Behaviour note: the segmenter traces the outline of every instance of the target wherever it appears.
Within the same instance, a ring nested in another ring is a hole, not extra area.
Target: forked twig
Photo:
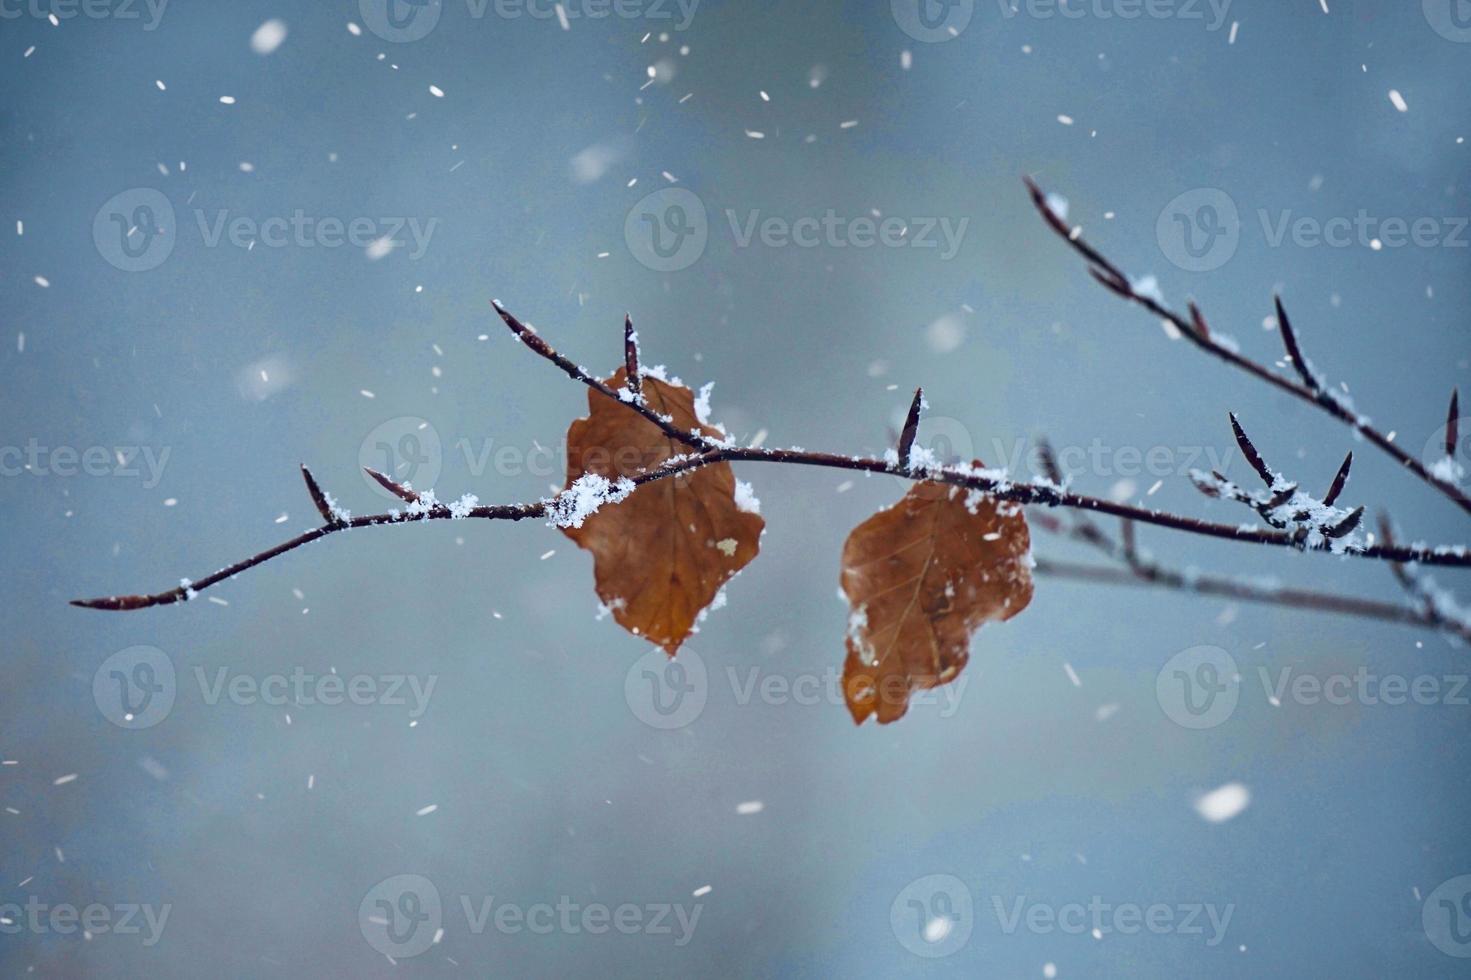
[[[1112,538],[1084,515],[1074,513],[1065,517],[1048,514],[1034,515],[1034,520],[1046,530],[1085,543],[1118,564],[1118,568],[1038,558],[1035,571],[1048,576],[1099,584],[1149,586],[1192,594],[1425,627],[1471,642],[1471,619],[1448,616],[1414,588],[1403,565],[1393,564],[1394,572],[1418,600],[1413,606],[1319,591],[1290,588],[1243,578],[1183,571],[1164,566],[1138,551],[1134,521],[1122,519],[1119,539]],[[1061,483],[1060,469],[1050,446],[1043,440],[1038,447],[1043,470],[1056,482]],[[1393,539],[1385,530],[1386,541]]]

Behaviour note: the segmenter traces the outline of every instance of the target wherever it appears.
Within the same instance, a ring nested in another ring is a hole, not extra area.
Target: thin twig
[[[1300,383],[1277,373],[1218,341],[1205,326],[1204,321],[1194,309],[1189,317],[1171,310],[1154,298],[1139,292],[1126,275],[1083,239],[1078,229],[1070,228],[1048,205],[1045,194],[1035,182],[1028,178],[1026,183],[1035,206],[1047,225],[1085,259],[1094,278],[1115,294],[1137,304],[1173,325],[1181,335],[1201,349],[1233,366],[1257,377],[1284,392],[1316,406],[1345,424],[1467,512],[1471,514],[1471,497],[1452,481],[1430,471],[1424,463],[1394,443],[1365,417],[1351,410],[1341,398],[1313,377],[1309,383]],[[1291,336],[1289,354],[1298,373],[1311,377],[1311,371],[1301,354],[1295,333],[1289,324],[1284,333],[1284,343]]]
[[[630,401],[620,397],[609,387],[557,352],[534,331],[503,308],[499,302],[493,300],[492,305],[507,326],[528,348],[554,364],[571,377],[604,395],[626,404],[670,437],[696,450],[704,450],[716,447],[716,443],[697,432],[681,430],[667,418],[654,411],[641,401]]]
[[[1162,572],[1152,577],[1143,577],[1126,568],[1078,564],[1037,557],[1035,571],[1040,574],[1100,584],[1166,588],[1200,595],[1225,597],[1250,602],[1364,618],[1423,627],[1453,634],[1471,642],[1471,628],[1463,624],[1448,624],[1428,616],[1423,610],[1382,601],[1295,589],[1257,585],[1233,579],[1202,575],[1189,577],[1177,572]]]
[[[1165,567],[1139,553],[1133,520],[1122,519],[1120,540],[1115,540],[1082,514],[1072,513],[1065,518],[1039,514],[1037,523],[1049,531],[1084,542],[1124,567],[1116,568],[1074,564],[1039,558],[1035,570],[1043,574],[1104,584],[1145,585],[1198,594],[1227,597],[1252,602],[1423,626],[1471,641],[1471,622],[1448,618],[1427,597],[1402,564],[1391,564],[1394,573],[1418,601],[1415,607],[1317,591],[1277,587],[1224,576],[1188,573]],[[1039,443],[1042,466],[1059,483],[1057,460],[1047,442]],[[1380,518],[1385,539],[1392,541],[1386,518]]]

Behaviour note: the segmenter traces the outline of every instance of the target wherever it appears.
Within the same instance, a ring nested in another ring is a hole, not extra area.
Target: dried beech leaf
[[[604,505],[577,527],[565,527],[563,533],[594,556],[597,594],[623,628],[660,646],[673,656],[693,629],[700,613],[715,599],[721,587],[756,556],[765,520],[752,510],[744,510],[736,503],[736,480],[729,463],[719,463],[642,486],[621,502]],[[690,451],[626,405],[589,390],[590,416],[574,421],[568,431],[568,486],[587,473],[594,473],[613,481],[635,475]],[[699,423],[690,389],[651,377],[642,378],[642,392],[648,406],[684,430],[699,430],[714,437],[722,434]],[[626,371],[622,368],[604,383],[617,392],[625,387]]]
[[[881,725],[904,716],[913,691],[936,687],[957,677],[968,660],[971,636],[984,622],[1012,618],[1029,604],[1033,591],[1029,531],[1019,506],[934,481],[915,484],[897,504],[879,512],[851,531],[843,549],[841,585],[851,607],[844,672],[844,696],[856,724],[875,714]]]

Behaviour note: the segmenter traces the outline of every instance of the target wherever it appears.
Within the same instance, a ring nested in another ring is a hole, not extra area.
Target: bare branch
[[[1464,624],[1440,621],[1420,609],[1382,601],[1296,589],[1265,586],[1218,576],[1198,575],[1185,576],[1177,572],[1164,571],[1152,578],[1141,577],[1128,569],[1071,563],[1038,557],[1034,571],[1042,575],[1097,584],[1165,588],[1181,592],[1325,613],[1335,614],[1422,627],[1454,635],[1471,642],[1471,628]]]
[[[1047,204],[1045,194],[1035,182],[1028,178],[1026,183],[1033,202],[1046,224],[1089,263],[1091,274],[1114,293],[1144,308],[1154,315],[1168,321],[1197,347],[1232,366],[1248,373],[1284,392],[1311,404],[1348,426],[1423,481],[1454,502],[1464,511],[1471,514],[1471,497],[1452,481],[1430,471],[1423,462],[1402,448],[1371,424],[1368,418],[1352,410],[1345,400],[1326,388],[1309,386],[1283,376],[1241,354],[1231,346],[1220,342],[1208,331],[1199,329],[1196,315],[1186,317],[1169,309],[1152,297],[1142,294],[1132,286],[1127,276],[1060,219]]]
[[[1118,568],[1081,565],[1038,557],[1035,570],[1040,574],[1098,584],[1153,586],[1191,594],[1221,597],[1256,603],[1426,627],[1471,641],[1471,623],[1441,615],[1432,605],[1418,600],[1415,607],[1332,593],[1282,587],[1236,578],[1192,572],[1187,574],[1144,559],[1138,552],[1133,521],[1121,521],[1122,543],[1113,539],[1091,524],[1086,527],[1076,520],[1069,527],[1056,520],[1043,525],[1050,530],[1084,542],[1126,567]],[[1418,597],[1414,585],[1405,578],[1406,588]],[[1406,575],[1402,565],[1392,565],[1397,575]]]
[[[977,491],[993,498],[1021,504],[1063,508],[1099,513],[1208,537],[1302,550],[1320,550],[1369,559],[1471,568],[1471,550],[1463,546],[1435,548],[1373,545],[1309,543],[1304,527],[1287,534],[1280,523],[1272,530],[1216,523],[1070,492],[1053,482],[1019,482],[967,464],[950,467],[911,467],[903,458],[895,461],[788,449],[742,448],[716,444],[699,437],[700,453],[672,458],[632,479],[639,486],[718,462],[761,462],[831,468],[888,474],[915,481],[932,481]],[[533,503],[453,508],[438,503],[401,514],[396,512],[343,519],[304,466],[303,475],[326,524],[193,583],[152,595],[115,596],[71,602],[85,608],[127,610],[174,603],[249,568],[342,529],[431,520],[472,518],[520,520],[548,514],[562,495]],[[631,404],[555,352],[548,344],[497,305],[502,317],[532,350],[561,367],[569,375],[651,420],[673,436],[677,428],[641,404]],[[382,475],[368,471],[395,494],[415,493]],[[1344,536],[1356,526],[1358,511],[1344,525]],[[1217,473],[1215,479],[1236,494],[1242,493]],[[915,415],[923,393],[918,392],[910,416]],[[696,442],[694,434],[682,434],[681,441]],[[1238,440],[1251,445],[1237,425]],[[414,494],[413,504],[422,504],[421,494]]]

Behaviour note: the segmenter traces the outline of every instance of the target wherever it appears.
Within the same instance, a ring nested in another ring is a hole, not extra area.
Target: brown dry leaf
[[[756,556],[765,520],[736,504],[736,480],[729,463],[719,463],[642,486],[621,502],[608,504],[586,518],[581,527],[562,528],[569,538],[594,555],[597,594],[623,628],[660,646],[673,656],[722,586]],[[595,473],[615,483],[621,477],[630,477],[690,451],[626,405],[589,390],[590,416],[574,421],[568,431],[568,487],[584,474]],[[641,390],[650,409],[671,419],[682,430],[698,430],[717,438],[722,434],[699,423],[690,389],[644,376]],[[621,369],[604,382],[615,391],[625,388],[626,371]]]
[[[1027,607],[1033,593],[1029,531],[1019,506],[928,480],[914,485],[896,505],[879,512],[851,531],[843,549],[841,586],[851,606],[844,671],[844,696],[856,724],[875,714],[882,725],[904,716],[912,691],[932,688],[955,679],[967,662],[972,634],[986,621],[1009,619]]]

